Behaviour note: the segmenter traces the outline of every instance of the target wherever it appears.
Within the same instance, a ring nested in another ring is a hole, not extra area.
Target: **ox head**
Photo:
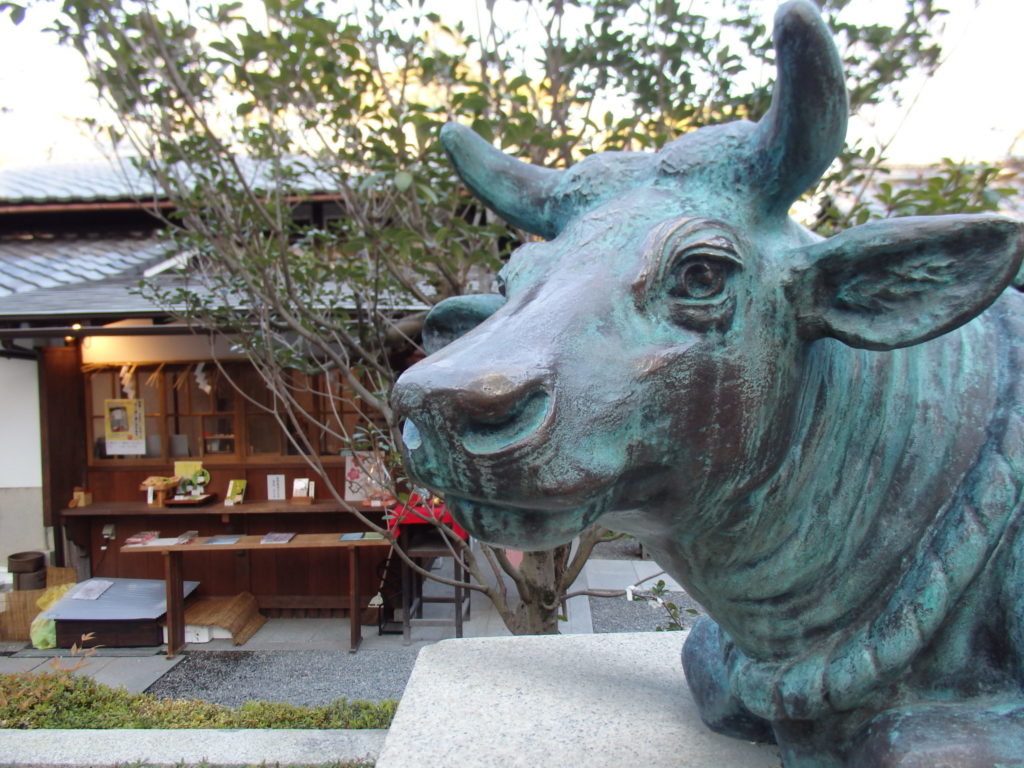
[[[757,125],[746,121],[699,129],[652,153],[609,152],[591,156],[564,172],[512,160],[463,126],[447,125],[441,138],[462,179],[478,197],[511,223],[547,239],[516,249],[499,277],[502,295],[457,297],[438,304],[427,319],[423,340],[430,356],[407,371],[396,384],[393,400],[405,422],[403,452],[411,477],[445,496],[459,522],[484,542],[535,550],[566,541],[608,511],[671,509],[666,525],[677,531],[756,486],[777,468],[790,442],[801,372],[810,346],[826,335],[855,346],[884,350],[926,341],[969,320],[995,300],[1020,266],[1021,236],[1017,224],[997,217],[958,216],[895,220],[868,224],[824,241],[794,223],[787,214],[792,202],[825,171],[844,143],[848,107],[840,58],[816,9],[806,0],[793,0],[778,10],[774,33],[778,72],[770,110]]]

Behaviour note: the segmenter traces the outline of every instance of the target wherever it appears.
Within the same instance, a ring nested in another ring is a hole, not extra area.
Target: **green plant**
[[[378,703],[340,699],[323,706],[304,707],[282,703],[251,701],[236,709],[199,700],[162,699],[146,694],[134,694],[97,683],[91,678],[62,669],[51,672],[0,675],[0,728],[276,728],[365,729],[388,728],[398,703],[392,700]]]
[[[658,604],[664,611],[667,617],[666,626],[656,625],[656,631],[680,631],[686,628],[684,613],[694,616],[699,615],[699,611],[692,608],[681,608],[665,597],[670,593],[664,580],[660,580],[647,592],[633,592],[634,599],[641,599],[650,600]]]

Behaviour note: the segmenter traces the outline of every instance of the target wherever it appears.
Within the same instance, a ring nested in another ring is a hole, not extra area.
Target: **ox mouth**
[[[593,523],[607,511],[608,503],[604,497],[583,505],[567,509],[540,509],[492,504],[447,494],[445,500],[456,521],[479,541],[498,546],[529,551],[545,550],[567,543]]]

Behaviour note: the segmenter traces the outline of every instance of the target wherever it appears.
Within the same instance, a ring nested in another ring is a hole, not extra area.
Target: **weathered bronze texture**
[[[778,78],[770,110],[759,123],[739,122],[688,133],[655,154],[610,152],[591,156],[564,172],[514,161],[462,126],[448,125],[441,136],[459,173],[475,194],[510,222],[548,240],[519,247],[501,273],[502,296],[450,298],[432,310],[424,335],[430,356],[401,376],[393,400],[406,419],[404,452],[410,474],[445,497],[461,524],[483,541],[523,549],[542,549],[567,541],[594,521],[635,535],[708,611],[687,639],[683,657],[689,683],[709,727],[738,737],[778,741],[787,768],[910,765],[1024,765],[1024,557],[1020,513],[1024,483],[1024,305],[1011,283],[1020,268],[1024,241],[1021,224],[995,215],[923,217],[874,222],[823,240],[788,218],[790,204],[824,172],[843,144],[848,110],[840,57],[813,4],[795,0],[779,9],[775,26]]]

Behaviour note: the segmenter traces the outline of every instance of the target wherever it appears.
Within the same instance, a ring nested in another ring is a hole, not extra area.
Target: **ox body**
[[[998,216],[950,216],[874,222],[822,240],[788,218],[790,204],[825,171],[844,141],[847,106],[840,59],[813,5],[797,0],[782,7],[776,18],[777,82],[771,108],[759,123],[740,122],[687,134],[655,154],[603,152],[562,173],[518,163],[459,126],[447,126],[442,138],[462,178],[480,198],[514,224],[548,239],[518,248],[501,274],[502,296],[462,296],[437,305],[423,333],[430,356],[405,373],[395,387],[394,404],[406,419],[403,451],[410,475],[444,496],[459,522],[482,541],[523,549],[542,549],[567,541],[594,522],[636,535],[707,611],[688,637],[683,655],[687,678],[707,725],[736,737],[779,742],[786,768],[903,765],[1024,765],[1024,551],[1021,508],[1024,480],[1024,302],[1012,285],[1024,248],[1021,224]]]

